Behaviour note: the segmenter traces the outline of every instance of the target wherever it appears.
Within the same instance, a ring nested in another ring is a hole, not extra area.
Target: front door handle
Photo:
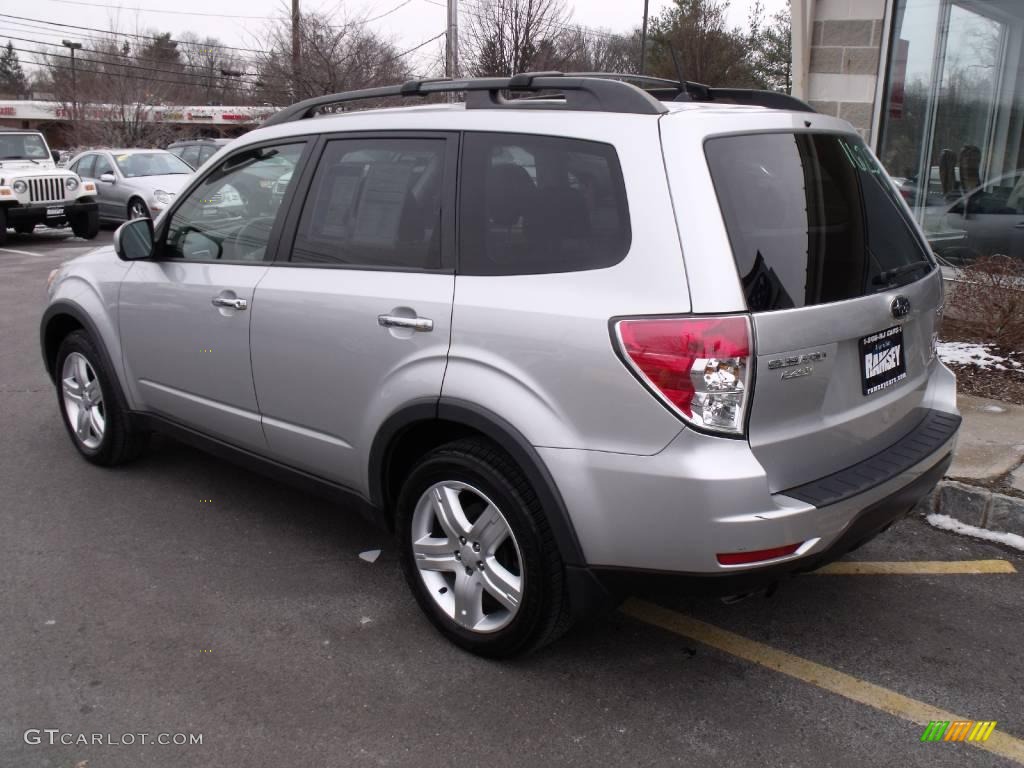
[[[215,296],[212,300],[213,306],[220,308],[228,308],[238,310],[247,310],[247,302],[245,299],[237,298],[229,298],[221,296]]]
[[[380,326],[410,329],[421,332],[429,332],[433,330],[433,322],[431,319],[419,317],[406,317],[386,314],[378,315],[378,322]]]

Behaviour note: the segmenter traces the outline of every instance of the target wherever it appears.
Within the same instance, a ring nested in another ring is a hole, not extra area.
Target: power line
[[[610,32],[570,22],[549,22],[549,26],[558,29],[574,31],[578,30],[593,35],[613,39],[628,37],[628,34]],[[459,8],[471,8],[477,11],[459,11],[466,14],[485,21],[489,18],[483,14],[488,10],[480,4],[462,1]],[[424,0],[424,2],[440,7],[446,7],[446,3],[438,0]]]
[[[262,20],[278,20],[279,17],[223,14],[190,11],[168,10],[135,7],[131,7],[93,2],[86,2],[82,0],[47,0],[45,1],[70,5],[94,8],[98,7],[122,11],[131,11],[145,13],[153,13],[175,15],[196,16],[231,19]]]
[[[83,51],[108,57],[106,60],[89,59],[78,57],[77,60],[89,63],[101,64],[107,66],[114,66],[161,73],[167,73],[166,69],[127,64],[122,60],[131,59],[138,61],[150,61],[138,55],[123,54],[111,51],[104,51],[92,48],[82,48]],[[204,77],[217,76],[211,72],[216,66],[211,68],[204,65],[185,62],[177,62],[176,66],[194,69],[199,69],[202,73],[193,75],[185,73],[190,76],[199,78]],[[62,44],[19,37],[6,34],[7,40],[15,40],[58,48],[63,48]],[[31,53],[48,56],[61,56],[61,54],[44,51],[26,51]],[[246,73],[234,77],[258,77],[258,75]],[[13,48],[18,51],[25,51],[27,49]]]
[[[74,30],[80,34],[82,30],[86,30],[104,35],[109,35],[134,38],[138,39],[166,41],[181,44],[191,44],[186,41],[172,38],[166,38],[136,33],[119,32],[80,25],[73,25],[56,22],[0,13],[0,17],[40,23],[61,28]],[[231,50],[235,50],[270,55],[271,52],[261,49],[246,48],[221,44],[208,44],[204,47]]]

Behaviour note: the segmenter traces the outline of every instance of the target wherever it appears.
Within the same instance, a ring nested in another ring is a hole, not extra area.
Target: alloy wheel
[[[77,439],[85,448],[96,449],[102,441],[106,423],[102,391],[95,371],[85,356],[78,352],[72,352],[65,358],[62,369],[62,392],[66,419]]]
[[[421,495],[414,510],[411,523],[412,553],[420,578],[436,604],[449,618],[465,629],[480,633],[496,632],[508,626],[519,612],[524,588],[523,560],[513,532],[499,508],[479,490],[463,482],[446,481],[429,486]]]
[[[132,202],[130,209],[130,219],[144,218],[148,216],[148,212],[145,205],[140,201],[137,200]]]

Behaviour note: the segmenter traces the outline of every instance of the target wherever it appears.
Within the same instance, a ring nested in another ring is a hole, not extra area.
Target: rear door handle
[[[421,332],[429,332],[433,330],[433,321],[427,318],[417,317],[412,318],[385,314],[378,315],[378,324],[383,327],[390,327],[410,329]]]
[[[239,298],[229,298],[221,296],[215,296],[212,300],[213,306],[220,308],[228,308],[238,310],[247,310],[247,300]]]

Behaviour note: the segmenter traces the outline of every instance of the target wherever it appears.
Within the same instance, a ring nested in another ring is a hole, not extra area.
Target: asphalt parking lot
[[[783,584],[773,596],[727,605],[718,600],[647,595],[526,659],[498,664],[467,655],[442,640],[421,615],[399,573],[394,549],[382,533],[341,509],[173,442],[160,442],[142,461],[116,470],[101,470],[79,459],[59,420],[56,399],[39,357],[38,328],[47,273],[60,262],[110,240],[109,230],[90,244],[59,232],[9,237],[0,259],[0,767],[127,768],[210,766],[754,766],[1024,766],[1024,556],[932,529],[916,518],[906,520],[848,558],[863,563],[907,563],[904,574],[865,564],[866,573],[806,575]],[[922,718],[998,721],[991,739],[983,744],[921,742]],[[202,744],[141,744],[142,734],[202,734]],[[114,744],[73,743],[99,733]],[[358,554],[381,548],[373,563]],[[935,560],[969,565],[923,566]],[[59,732],[52,746],[44,730]]]

